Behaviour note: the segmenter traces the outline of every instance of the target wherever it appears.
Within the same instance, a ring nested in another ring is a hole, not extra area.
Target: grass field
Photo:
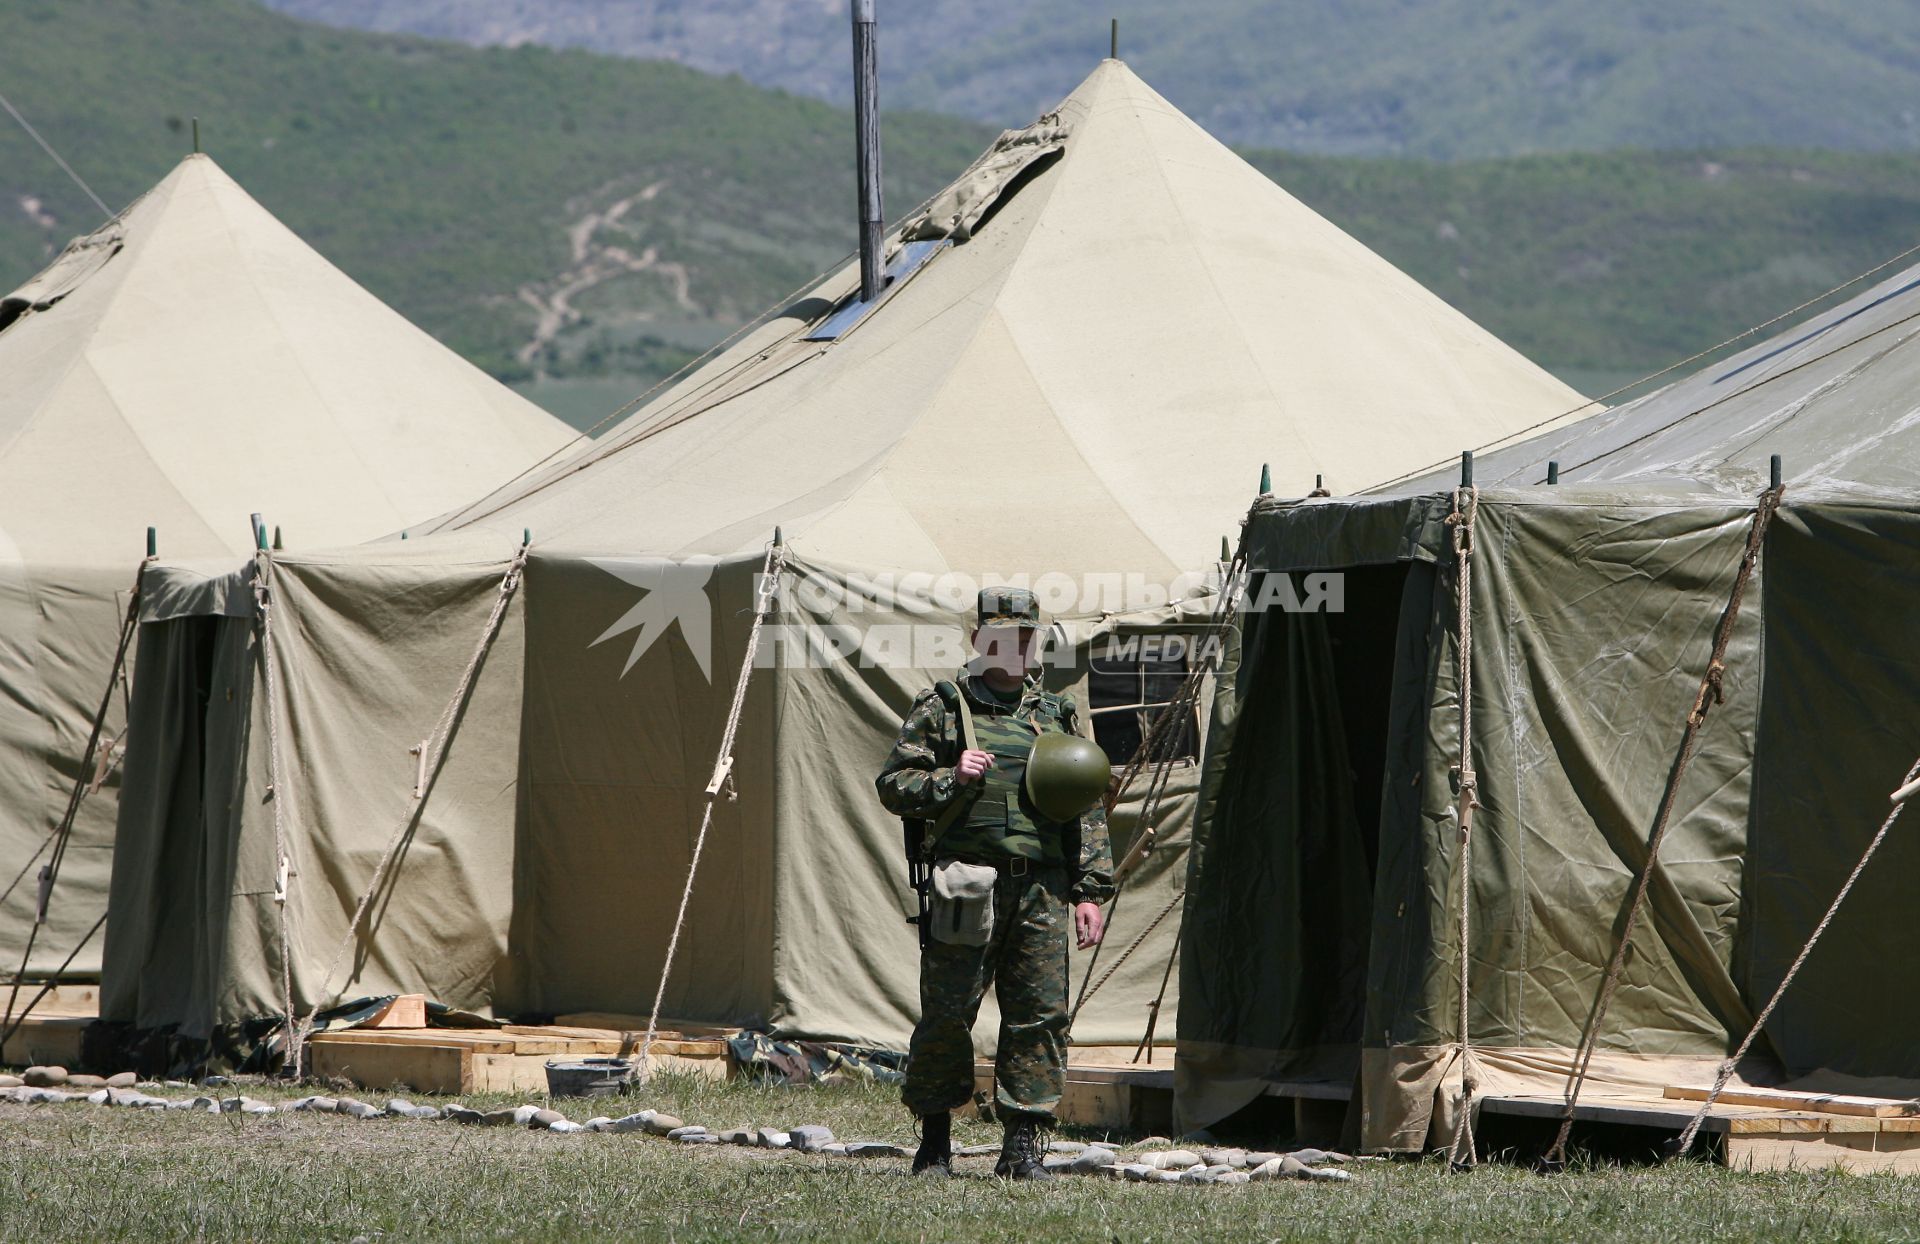
[[[1130,1184],[1077,1176],[1046,1185],[1009,1185],[990,1178],[990,1158],[962,1159],[960,1177],[938,1186],[907,1178],[904,1160],[812,1156],[728,1147],[689,1148],[643,1135],[566,1135],[445,1123],[298,1114],[245,1117],[12,1103],[0,1105],[0,1237],[9,1240],[184,1238],[283,1240],[511,1239],[1084,1240],[1101,1241],[1375,1239],[1410,1240],[1856,1240],[1920,1236],[1920,1181],[1887,1176],[1734,1173],[1696,1160],[1666,1168],[1587,1166],[1551,1180],[1497,1164],[1460,1176],[1433,1160],[1359,1164],[1352,1183],[1200,1187]],[[842,1139],[912,1139],[890,1089],[860,1086],[790,1089],[662,1077],[644,1096],[606,1113],[654,1106],[712,1127],[825,1123]],[[956,1129],[961,1144],[997,1138],[986,1126],[969,1122]],[[246,1088],[253,1097],[292,1099],[291,1090]],[[558,1103],[571,1118],[586,1120],[588,1102]],[[507,1098],[467,1098],[472,1106],[512,1104]]]

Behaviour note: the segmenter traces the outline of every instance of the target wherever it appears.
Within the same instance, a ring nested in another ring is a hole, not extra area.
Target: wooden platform
[[[1701,1125],[1701,1135],[1715,1140],[1721,1162],[1734,1169],[1756,1171],[1838,1168],[1853,1171],[1891,1171],[1920,1175],[1920,1105],[1899,1100],[1796,1093],[1774,1090],[1740,1090],[1722,1095]],[[1655,1129],[1680,1134],[1706,1096],[1704,1089],[1667,1088],[1661,1097],[1583,1099],[1575,1108],[1575,1119],[1586,1123]],[[1485,1098],[1480,1108],[1486,1114],[1549,1119],[1561,1118],[1565,1098],[1554,1095]]]
[[[28,1015],[0,1049],[0,1065],[19,1067],[35,1065],[57,1065],[79,1071],[83,1032],[95,1019],[90,1015],[43,1015],[37,1007],[32,1014]]]
[[[1057,1113],[1061,1121],[1078,1125],[1165,1134],[1173,1128],[1173,1047],[1160,1045],[1151,1052],[1152,1061],[1132,1062],[1136,1047],[1073,1046],[1070,1056],[1064,1092]],[[1338,1134],[1350,1092],[1348,1086],[1316,1082],[1274,1083],[1265,1089],[1266,1096],[1293,1101],[1295,1134],[1320,1136]],[[976,1061],[976,1090],[991,1095],[994,1071],[991,1061]]]
[[[40,1017],[83,1017],[89,1019],[97,1017],[100,1003],[100,986],[95,983],[64,983],[56,985],[43,997],[34,1002],[42,987],[41,983],[29,982],[20,987],[16,1009],[24,1010],[30,1002],[34,1003],[29,1019]],[[0,1008],[3,1008],[10,987],[0,988]]]
[[[318,1079],[341,1078],[363,1088],[453,1095],[484,1092],[543,1092],[547,1089],[546,1064],[550,1059],[607,1056],[637,1057],[645,1030],[567,1024],[548,1026],[509,1025],[498,1029],[421,1028],[356,1028],[316,1034],[309,1042],[309,1072]],[[650,1057],[655,1070],[683,1070],[723,1079],[729,1072],[726,1041],[717,1029],[691,1033],[683,1027],[657,1032]]]
[[[371,1026],[317,1033],[309,1040],[308,1073],[322,1079],[342,1079],[368,1090],[390,1089],[451,1095],[484,1092],[539,1093],[547,1089],[546,1064],[549,1059],[637,1055],[645,1035],[644,1018],[629,1027],[632,1017],[594,1014],[561,1016],[567,1023],[545,1026],[509,1025],[498,1029]],[[55,1064],[72,1070],[113,1071],[82,1065],[82,1034],[95,1017],[98,992],[76,993],[64,986],[61,996],[45,998],[0,1050],[0,1066]],[[726,1040],[736,1030],[678,1023],[657,1033],[652,1050],[652,1065],[723,1079],[730,1073]],[[382,1014],[379,1024],[425,1014],[417,1008],[399,1005]]]

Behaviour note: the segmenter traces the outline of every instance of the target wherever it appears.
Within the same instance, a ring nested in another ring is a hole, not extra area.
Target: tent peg
[[[1557,485],[1559,481],[1560,466],[1558,460],[1548,460],[1546,481],[1547,485]]]
[[[149,525],[146,530],[146,556],[150,559],[157,558],[157,528]]]
[[[1770,489],[1777,491],[1782,487],[1782,462],[1781,455],[1775,454],[1770,456]]]
[[[1463,450],[1461,456],[1461,488],[1470,488],[1474,487],[1473,466],[1473,450]]]
[[[275,525],[273,533],[272,547],[274,551],[280,551],[284,549],[281,529],[279,525]]]
[[[1269,495],[1272,491],[1270,464],[1263,464],[1261,470],[1259,491],[1260,495]]]
[[[255,545],[257,550],[266,551],[268,547],[262,515],[256,512],[251,515],[251,522]]]

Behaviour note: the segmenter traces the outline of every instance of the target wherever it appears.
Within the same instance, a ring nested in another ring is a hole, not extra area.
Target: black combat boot
[[[995,1176],[1016,1180],[1052,1180],[1055,1176],[1043,1166],[1044,1147],[1041,1136],[1039,1119],[1030,1115],[1009,1115],[1006,1121],[1002,1153],[995,1166]]]
[[[951,1175],[951,1112],[943,1111],[921,1117],[921,1143],[912,1164],[912,1174],[943,1178]]]

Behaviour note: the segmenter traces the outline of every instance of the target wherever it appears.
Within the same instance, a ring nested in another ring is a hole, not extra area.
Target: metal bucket
[[[545,1064],[549,1095],[556,1097],[605,1097],[617,1094],[631,1078],[633,1064],[628,1059],[616,1057],[592,1057],[572,1060],[550,1060]]]

